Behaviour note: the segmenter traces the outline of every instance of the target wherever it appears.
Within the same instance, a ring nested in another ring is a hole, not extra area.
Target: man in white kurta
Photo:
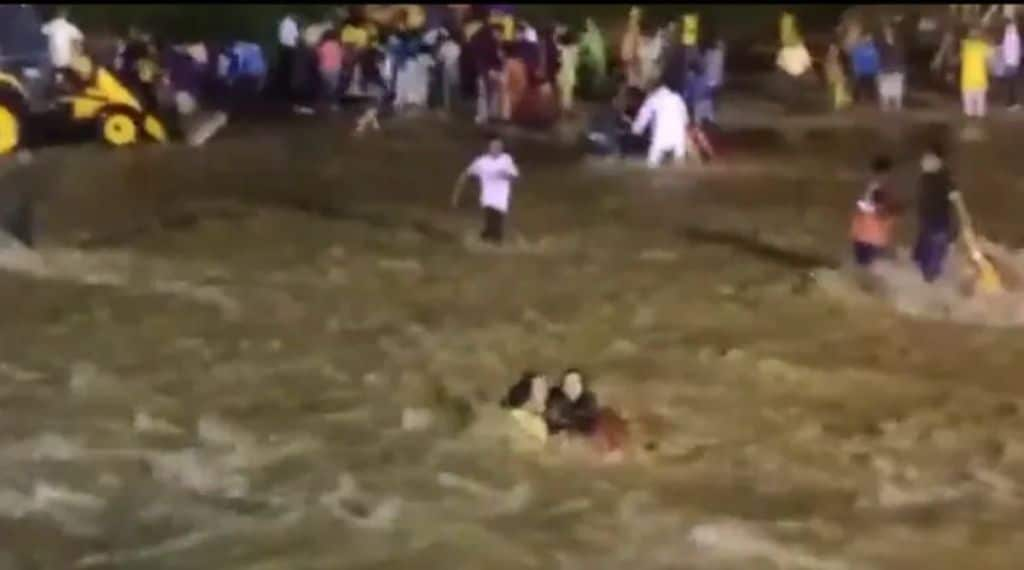
[[[640,136],[653,121],[647,159],[649,168],[658,168],[667,152],[677,161],[685,158],[686,150],[686,137],[689,117],[685,103],[680,95],[663,84],[648,96],[635,118],[632,129],[634,135]]]

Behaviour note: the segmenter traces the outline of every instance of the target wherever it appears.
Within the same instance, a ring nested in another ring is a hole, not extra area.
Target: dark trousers
[[[855,241],[853,244],[854,257],[857,265],[864,267],[870,266],[880,255],[882,253],[882,249],[875,245],[863,242]]]
[[[923,278],[928,282],[934,282],[941,274],[944,262],[947,255],[951,239],[949,230],[942,228],[925,228],[920,232],[914,251],[914,259],[921,271]]]
[[[294,70],[295,57],[296,49],[279,44],[275,75],[272,88],[272,94],[283,101],[290,101],[292,90],[292,78]]]
[[[1012,107],[1019,103],[1020,75],[1020,71],[1019,66],[1005,69],[1005,74],[1002,80],[1006,94],[1007,105]]]
[[[864,102],[873,100],[875,97],[877,89],[876,82],[876,76],[860,76],[855,78],[854,89],[854,100],[858,102]]]
[[[484,227],[481,236],[482,240],[494,243],[500,243],[503,239],[505,214],[497,209],[486,207],[483,209],[484,215]]]

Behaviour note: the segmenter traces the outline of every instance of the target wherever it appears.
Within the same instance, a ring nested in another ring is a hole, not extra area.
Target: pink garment
[[[341,70],[344,52],[340,42],[333,40],[329,40],[321,43],[317,49],[319,69],[325,71],[336,71]]]

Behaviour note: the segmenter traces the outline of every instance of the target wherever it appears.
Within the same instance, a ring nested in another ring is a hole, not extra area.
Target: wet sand
[[[8,301],[0,331],[0,530],[6,537],[0,561],[43,568],[624,568],[1016,569],[1024,550],[1020,519],[1024,466],[1021,331],[914,320],[881,305],[849,305],[821,289],[812,273],[845,259],[847,218],[871,153],[886,147],[907,165],[926,136],[913,126],[882,136],[856,131],[748,147],[741,136],[722,163],[684,172],[595,165],[568,148],[525,139],[511,142],[525,176],[514,197],[510,247],[496,254],[473,244],[480,221],[475,209],[448,210],[449,185],[481,145],[471,126],[423,120],[386,124],[384,134],[353,142],[342,119],[267,126],[232,125],[203,149],[149,147],[115,154],[93,146],[52,150],[15,178],[43,194],[43,270],[0,273],[0,293]],[[501,437],[494,403],[523,368],[559,370],[573,364],[591,371],[601,400],[622,410],[636,428],[636,445],[653,444],[619,464],[598,466],[578,453],[513,451]],[[1015,211],[1021,169],[1011,126],[995,124],[986,141],[959,146],[955,163],[980,230],[1012,248],[1024,242]]]

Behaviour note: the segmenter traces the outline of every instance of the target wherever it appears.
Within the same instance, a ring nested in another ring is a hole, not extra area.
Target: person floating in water
[[[526,433],[542,442],[547,441],[549,430],[544,417],[549,391],[546,377],[536,372],[528,370],[523,373],[518,381],[512,385],[506,395],[501,401],[501,406],[509,411],[511,416]]]
[[[504,151],[503,142],[498,138],[492,138],[489,143],[488,152],[475,159],[465,171],[458,177],[452,197],[452,206],[457,207],[466,180],[472,175],[480,180],[480,203],[484,213],[484,226],[481,236],[482,240],[497,244],[503,240],[505,219],[508,213],[511,193],[511,181],[519,178],[519,170],[512,157]]]
[[[851,234],[856,264],[864,268],[870,266],[890,245],[896,210],[896,206],[889,188],[889,178],[893,163],[888,157],[880,156],[872,161],[872,177],[865,192],[857,202],[851,225]]]
[[[584,374],[580,370],[573,368],[564,372],[559,386],[552,387],[548,394],[544,413],[544,417],[550,432],[554,434],[566,431],[571,433],[590,434],[594,429],[599,411],[596,396],[586,387]]]
[[[686,137],[689,119],[686,105],[680,95],[671,89],[664,82],[649,95],[640,109],[634,122],[632,130],[634,135],[642,135],[653,121],[652,133],[648,149],[647,162],[650,169],[660,166],[665,154],[671,154],[675,161],[682,161],[686,155]]]
[[[542,441],[546,441],[549,436],[561,433],[585,438],[603,454],[611,454],[623,451],[629,437],[628,425],[622,417],[611,408],[598,406],[597,397],[587,388],[585,374],[578,369],[570,368],[564,372],[559,385],[549,389],[546,378],[541,374],[531,371],[524,372],[519,381],[512,386],[501,402],[502,407],[506,408],[524,431]]]
[[[935,144],[926,151],[921,160],[921,171],[919,202],[919,232],[913,256],[921,271],[924,280],[930,283],[938,279],[941,274],[950,243],[954,240],[957,232],[952,210],[951,197],[956,190],[950,174],[944,163],[944,152],[941,145]]]

